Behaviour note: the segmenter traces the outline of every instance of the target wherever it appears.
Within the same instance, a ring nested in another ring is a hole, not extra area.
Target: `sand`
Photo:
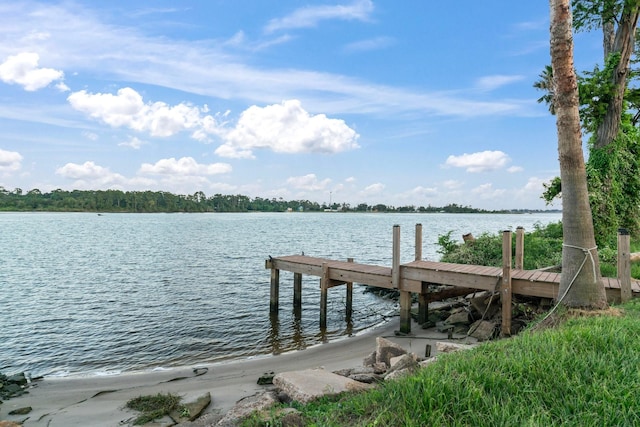
[[[424,357],[426,345],[431,343],[433,355],[435,354],[435,342],[446,340],[446,335],[431,329],[423,330],[417,324],[412,324],[412,336],[403,337],[393,334],[400,324],[398,318],[394,318],[389,323],[357,335],[285,354],[211,364],[204,364],[166,370],[98,377],[48,378],[35,382],[28,394],[6,401],[0,405],[0,420],[23,421],[24,427],[35,426],[62,427],[77,426],[126,426],[138,413],[123,407],[128,400],[137,396],[161,393],[173,393],[182,396],[184,401],[191,401],[210,391],[212,401],[206,412],[225,413],[240,399],[266,389],[257,383],[258,378],[265,373],[291,371],[322,367],[330,371],[361,366],[363,358],[375,350],[376,337],[383,336],[401,345],[409,351]],[[9,411],[28,406],[33,408],[29,415],[9,416]]]

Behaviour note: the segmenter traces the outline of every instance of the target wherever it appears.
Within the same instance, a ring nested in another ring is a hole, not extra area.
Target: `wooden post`
[[[322,264],[322,276],[320,282],[321,291],[320,308],[320,329],[326,329],[327,319],[327,304],[328,296],[329,274],[329,268],[328,263],[324,262]]]
[[[302,273],[294,273],[294,295],[293,299],[294,307],[294,311],[298,311],[301,310],[302,304]]]
[[[407,334],[411,332],[411,319],[410,315],[411,305],[411,293],[400,288],[400,225],[394,225],[393,230],[393,249],[392,272],[392,283],[394,288],[400,290],[400,333]]]
[[[415,260],[417,261],[422,259],[422,224],[418,223],[415,227]]]
[[[524,228],[520,226],[516,228],[516,239],[515,262],[515,269],[520,270],[524,269]]]
[[[632,296],[631,287],[630,255],[630,236],[628,230],[621,227],[618,231],[618,249],[617,270],[617,274],[620,285],[621,302],[624,303],[630,300]]]
[[[421,288],[421,292],[419,293],[418,300],[419,309],[418,310],[418,324],[422,325],[427,321],[428,317],[428,302],[427,300],[428,284],[423,282]],[[415,229],[415,260],[417,261],[422,260],[423,239],[422,228],[422,224],[418,223]]]
[[[270,295],[270,314],[274,315],[278,313],[279,307],[279,276],[280,270],[273,268],[271,268]]]
[[[352,315],[353,295],[353,282],[346,282],[346,314],[345,312],[346,321],[350,323]],[[346,262],[352,263],[354,262],[354,258],[348,258]]]
[[[503,271],[501,285],[502,317],[502,336],[511,336],[511,325],[512,309],[511,305],[512,301],[511,275],[512,253],[512,240],[511,231],[507,230],[503,232],[503,243],[502,247],[503,257]]]

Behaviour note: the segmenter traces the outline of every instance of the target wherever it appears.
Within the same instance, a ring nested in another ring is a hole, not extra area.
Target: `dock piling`
[[[346,282],[346,302],[345,317],[347,322],[351,322],[352,315],[353,309],[352,311],[353,299],[353,282]],[[348,258],[346,262],[352,263],[354,262],[354,258]]]
[[[511,336],[512,298],[511,273],[512,257],[512,235],[511,231],[507,230],[503,232],[503,243],[502,247],[503,259],[503,268],[501,284],[502,317],[502,336]]]
[[[393,249],[392,272],[392,280],[393,288],[400,290],[400,333],[405,334],[409,334],[411,331],[411,292],[401,289],[400,282],[400,225],[394,225],[393,230]]]
[[[273,268],[271,268],[270,291],[270,314],[273,315],[277,314],[279,309],[279,276],[280,270]]]
[[[328,299],[329,275],[329,267],[327,262],[322,262],[322,276],[320,282],[321,293],[320,304],[320,329],[326,329],[327,323],[327,305]]]
[[[624,228],[620,228],[618,231],[618,248],[617,271],[618,280],[620,281],[620,288],[621,302],[624,303],[630,300],[632,296],[631,285],[630,254],[630,236],[628,230]]]

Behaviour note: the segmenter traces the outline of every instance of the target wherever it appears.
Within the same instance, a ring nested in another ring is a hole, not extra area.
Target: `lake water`
[[[364,287],[354,286],[354,311],[351,324],[345,322],[345,295],[343,286],[329,290],[327,331],[319,329],[319,280],[313,277],[303,277],[303,308],[300,316],[293,315],[293,274],[281,271],[280,308],[278,319],[269,319],[269,272],[263,265],[268,257],[303,253],[314,256],[391,266],[393,224],[401,225],[402,263],[414,260],[414,232],[417,222],[423,225],[423,259],[437,260],[437,236],[452,230],[454,238],[470,232],[476,235],[522,226],[531,231],[534,224],[560,221],[560,213],[511,215],[465,214],[282,213],[192,214],[4,213],[0,213],[0,373],[28,372],[33,376],[103,375],[220,361],[299,349],[358,332],[385,321],[397,308],[394,302],[363,292]]]

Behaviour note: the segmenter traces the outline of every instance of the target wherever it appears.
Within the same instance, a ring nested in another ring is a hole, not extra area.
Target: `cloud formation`
[[[0,172],[13,172],[17,171],[21,168],[21,164],[23,157],[19,152],[8,151],[0,149]]]
[[[346,5],[316,6],[311,6],[303,7],[286,16],[279,18],[270,20],[264,30],[267,34],[278,30],[315,27],[320,21],[327,20],[354,20],[365,21],[369,20],[374,7],[372,0],[356,0],[352,4]]]
[[[257,149],[269,149],[275,152],[284,153],[300,153],[304,152],[325,153],[336,153],[359,148],[356,140],[360,137],[354,130],[347,126],[343,120],[327,118],[325,114],[311,115],[302,108],[300,101],[296,100],[288,100],[278,104],[270,105],[265,107],[251,106],[242,113],[234,129],[224,135],[225,143],[216,149],[215,153],[223,157],[238,158],[254,158],[253,151]]]
[[[185,176],[208,175],[214,175],[228,173],[232,171],[231,165],[224,163],[199,164],[191,157],[184,157],[177,160],[175,158],[161,159],[154,164],[146,163],[142,164],[139,171],[142,174],[169,175],[181,175]]]
[[[303,176],[291,177],[287,179],[287,183],[293,188],[299,190],[312,191],[316,191],[323,190],[327,189],[330,183],[331,183],[331,179],[327,178],[323,180],[319,180],[315,174],[308,174]]]
[[[465,153],[459,156],[450,155],[447,159],[445,165],[460,168],[465,168],[467,172],[475,173],[480,172],[494,171],[502,168],[510,161],[510,157],[505,153],[501,151],[483,151],[469,154]]]
[[[108,93],[99,93],[93,94],[83,90],[70,94],[67,99],[73,108],[86,114],[113,127],[125,127],[141,132],[148,132],[151,136],[166,137],[174,135],[182,131],[192,131],[191,137],[198,140],[204,141],[211,135],[219,132],[219,125],[213,116],[204,114],[208,112],[207,106],[200,108],[184,103],[171,106],[163,102],[144,102],[142,96],[132,88],[126,87],[118,90],[116,95]]]
[[[0,79],[7,84],[17,84],[23,87],[27,91],[35,91],[43,88],[56,81],[61,81],[65,74],[61,71],[50,68],[43,68],[38,66],[40,57],[37,53],[29,52],[24,52],[13,56],[9,56],[0,66]],[[62,90],[66,88],[63,83],[60,82],[58,87]]]

